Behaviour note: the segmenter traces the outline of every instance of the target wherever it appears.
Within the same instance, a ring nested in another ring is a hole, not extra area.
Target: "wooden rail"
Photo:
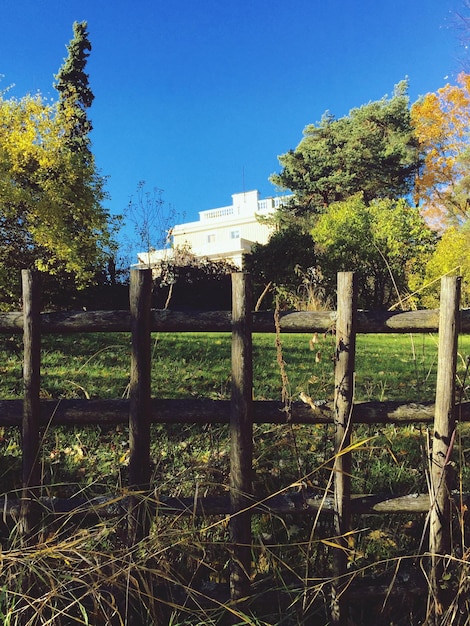
[[[42,313],[40,317],[41,333],[64,334],[98,332],[131,332],[131,315],[129,311],[80,311],[78,312],[64,312]],[[357,333],[418,333],[439,332],[439,310],[420,310],[403,312],[371,311],[357,311]],[[153,310],[150,314],[151,332],[232,332],[231,312],[215,311],[188,312],[165,310]],[[306,312],[279,312],[279,324],[281,332],[296,333],[325,332],[334,330],[336,325],[336,311],[324,312],[304,311]],[[275,332],[274,315],[271,311],[252,312],[252,333],[271,333]],[[0,333],[23,333],[23,312],[0,313]],[[470,333],[470,309],[464,309],[459,312],[461,333]]]
[[[129,423],[130,401],[125,399],[102,400],[98,399],[70,399],[50,400],[40,399],[39,426],[78,425],[97,424],[108,425]],[[187,399],[164,399],[152,398],[150,402],[150,422],[157,424],[174,424],[178,423],[195,424],[229,424],[231,408],[231,400],[214,400],[201,398]],[[398,401],[367,401],[355,403],[352,409],[352,419],[354,424],[390,424],[433,423],[436,406],[433,402],[405,403]],[[297,401],[290,406],[289,422],[296,424],[328,424],[334,422],[334,402],[329,402],[314,410],[307,404]],[[255,401],[253,403],[253,423],[285,424],[287,420],[284,403],[277,401]],[[23,411],[23,400],[0,400],[0,426],[21,426]],[[470,401],[457,404],[457,417],[460,422],[470,422]]]
[[[130,311],[39,313],[37,286],[34,274],[23,272],[23,312],[0,314],[0,332],[24,334],[24,400],[0,400],[0,425],[21,427],[23,435],[23,489],[19,503],[4,497],[3,515],[18,518],[25,542],[35,541],[33,530],[39,514],[88,513],[94,507],[102,516],[127,514],[129,544],[136,544],[149,532],[151,516],[157,510],[165,514],[231,514],[230,531],[233,557],[231,573],[231,599],[236,603],[247,597],[250,587],[251,515],[262,512],[291,513],[333,513],[338,545],[333,551],[335,570],[331,600],[331,619],[333,624],[346,624],[348,587],[337,581],[345,580],[347,540],[351,514],[403,512],[414,513],[430,512],[429,550],[433,557],[430,575],[436,615],[444,610],[446,601],[439,588],[443,554],[449,550],[450,496],[447,473],[455,430],[455,420],[470,421],[470,402],[455,405],[454,390],[457,332],[470,332],[470,310],[458,311],[459,280],[443,278],[441,311],[379,312],[356,311],[357,286],[353,274],[343,273],[338,276],[338,311],[280,313],[278,326],[282,332],[336,331],[335,400],[319,407],[293,402],[287,417],[283,403],[275,401],[252,401],[252,332],[275,332],[275,318],[271,312],[252,313],[250,279],[244,274],[233,274],[233,311],[194,313],[150,310],[151,275],[149,270],[132,271],[130,294]],[[41,426],[125,423],[130,423],[129,495],[118,499],[101,498],[90,502],[51,500],[38,498],[40,433]],[[130,400],[39,400],[41,333],[132,332]],[[278,494],[255,500],[252,495],[252,429],[254,423],[285,423],[288,417],[290,422],[307,424],[332,423],[336,424],[334,471],[334,496],[317,498],[318,494]],[[350,454],[348,446],[353,425],[361,423],[404,424],[411,422],[434,423],[432,494],[398,497],[350,494]],[[149,451],[151,423],[225,423],[231,426],[230,496],[182,499],[151,496]],[[353,402],[353,382],[356,333],[384,333],[433,332],[440,330],[438,379],[436,403]],[[162,400],[150,397],[150,351],[152,331],[169,332],[232,332],[232,397],[230,401],[194,400]],[[467,504],[467,497],[458,494],[459,507]]]

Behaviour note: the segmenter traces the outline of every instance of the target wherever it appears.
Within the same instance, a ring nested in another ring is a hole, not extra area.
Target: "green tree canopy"
[[[281,173],[272,175],[271,181],[284,190],[291,190],[296,197],[288,210],[295,215],[322,213],[333,202],[343,201],[361,191],[366,204],[377,198],[398,198],[410,193],[419,161],[416,142],[413,135],[406,82],[402,82],[396,87],[392,97],[369,103],[350,111],[349,115],[338,119],[326,112],[319,124],[306,126],[302,140],[296,149],[278,157],[283,168]]]
[[[415,281],[414,287],[423,291],[423,303],[430,308],[439,307],[440,278],[446,274],[462,276],[463,280],[461,295],[461,304],[466,307],[470,307],[470,223],[468,219],[461,227],[451,226],[446,230],[438,242],[434,253],[427,263],[425,269],[425,276]]]
[[[407,295],[411,276],[424,271],[425,260],[430,256],[434,243],[435,235],[426,225],[417,208],[411,206],[403,199],[375,199],[369,205],[359,193],[347,200],[331,204],[319,218],[313,232],[316,243],[320,267],[329,286],[329,291],[333,294],[336,284],[336,275],[338,271],[354,271],[358,274],[361,306],[365,308],[387,308],[396,303],[400,303],[400,298]]]
[[[244,255],[244,268],[252,274],[258,293],[272,286],[274,292],[280,294],[287,303],[297,308],[297,302],[301,299],[298,293],[304,279],[309,272],[311,268],[316,268],[316,255],[314,241],[309,233],[303,231],[294,224],[273,233],[267,244],[254,244],[250,254]],[[285,298],[288,293],[296,296]]]

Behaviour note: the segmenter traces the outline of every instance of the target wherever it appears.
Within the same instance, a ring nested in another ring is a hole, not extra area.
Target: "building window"
[[[230,232],[230,238],[233,239],[238,239],[240,238],[240,234],[239,230],[234,230]]]
[[[215,241],[215,234],[213,233],[209,234],[208,234],[207,238],[207,242],[210,243],[214,243]]]

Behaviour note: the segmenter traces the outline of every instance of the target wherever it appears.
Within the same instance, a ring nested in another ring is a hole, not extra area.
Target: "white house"
[[[151,251],[138,254],[138,267],[142,265],[150,266],[162,260],[171,259],[174,248],[189,248],[197,257],[229,261],[241,269],[243,254],[249,252],[255,243],[266,244],[273,230],[273,226],[262,223],[257,218],[271,216],[287,198],[287,196],[272,198],[260,199],[258,190],[233,194],[231,205],[199,212],[199,221],[177,225],[171,230],[172,248]]]

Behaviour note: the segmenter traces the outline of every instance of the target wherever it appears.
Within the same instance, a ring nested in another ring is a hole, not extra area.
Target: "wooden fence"
[[[129,497],[126,503],[129,543],[134,544],[147,535],[149,529],[150,457],[150,427],[152,423],[230,423],[230,497],[161,498],[155,503],[161,513],[230,514],[230,537],[233,553],[230,582],[231,600],[237,603],[250,594],[251,516],[260,512],[290,513],[302,511],[311,515],[326,511],[333,512],[338,546],[333,552],[335,573],[331,595],[331,616],[333,624],[345,624],[347,620],[346,534],[350,529],[351,513],[429,513],[432,597],[436,617],[443,608],[440,585],[443,556],[450,553],[450,538],[447,531],[452,516],[447,475],[455,433],[455,420],[470,421],[470,402],[459,402],[457,417],[454,397],[458,332],[470,333],[470,311],[459,311],[460,279],[445,277],[442,282],[440,311],[370,312],[356,310],[357,287],[353,273],[338,274],[338,311],[280,313],[276,324],[272,312],[252,312],[250,277],[241,273],[232,275],[233,312],[209,312],[189,313],[150,309],[152,278],[149,270],[131,272],[130,311],[40,313],[36,274],[23,271],[23,312],[0,314],[0,333],[24,333],[24,400],[0,401],[0,426],[16,426],[22,428],[23,489],[20,503],[4,500],[3,515],[19,515],[21,531],[25,542],[33,542],[38,515],[40,431],[43,426],[124,423],[129,423]],[[41,333],[110,332],[131,332],[130,400],[40,400]],[[252,497],[252,443],[254,423],[283,423],[287,421],[306,424],[331,423],[336,424],[334,478],[334,496],[319,499],[308,494],[267,495],[261,502]],[[281,401],[254,401],[252,397],[252,333],[276,331],[306,333],[336,330],[335,379],[335,401],[318,406],[293,401],[288,416]],[[400,497],[386,497],[377,495],[355,496],[350,493],[351,454],[348,450],[352,426],[359,423],[406,424],[411,422],[434,422],[433,431],[431,493]],[[353,385],[356,333],[424,333],[438,331],[439,335],[438,373],[435,403],[365,402],[353,402]],[[151,333],[155,331],[166,332],[232,332],[232,393],[229,402],[204,399],[165,400],[150,397]],[[65,500],[40,500],[41,511],[83,513],[89,504],[72,504]]]

